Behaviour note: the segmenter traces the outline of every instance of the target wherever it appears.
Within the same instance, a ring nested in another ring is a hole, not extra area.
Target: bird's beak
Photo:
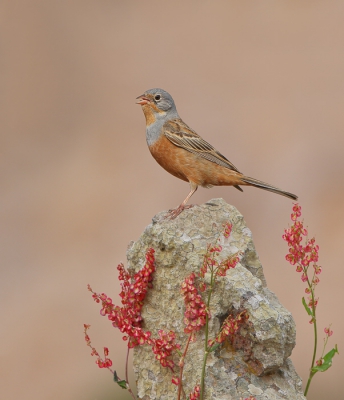
[[[139,99],[139,101],[135,102],[137,103],[135,104],[144,105],[150,102],[150,100],[146,97],[143,95],[139,96],[135,99]]]

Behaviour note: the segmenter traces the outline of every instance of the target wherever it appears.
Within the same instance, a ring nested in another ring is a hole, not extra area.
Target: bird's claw
[[[175,209],[169,210],[165,218],[165,219],[169,219],[171,220],[176,218],[183,210],[192,208],[195,205],[185,205],[181,204],[180,206]]]

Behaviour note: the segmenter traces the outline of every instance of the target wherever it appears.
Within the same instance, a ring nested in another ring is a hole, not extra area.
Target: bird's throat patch
[[[147,105],[143,105],[142,108],[143,111],[146,119],[146,125],[148,126],[152,124],[156,121],[156,118],[152,109],[150,105],[146,104]]]
[[[165,115],[166,113],[163,111],[159,110],[157,106],[156,105],[151,103],[152,104],[146,104],[142,106],[142,109],[144,113],[146,120],[146,126],[150,126],[152,124],[156,121],[156,114],[161,114]]]

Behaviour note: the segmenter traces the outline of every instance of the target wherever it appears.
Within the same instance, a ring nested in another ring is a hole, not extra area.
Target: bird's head
[[[137,104],[141,105],[146,118],[147,125],[150,125],[158,119],[176,118],[178,115],[174,101],[171,95],[167,92],[161,89],[156,88],[148,90],[142,95],[137,97]]]

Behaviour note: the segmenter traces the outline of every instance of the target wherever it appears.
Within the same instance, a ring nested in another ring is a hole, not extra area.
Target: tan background
[[[101,400],[123,398],[124,392],[112,383],[110,374],[97,368],[83,341],[83,323],[92,323],[91,336],[96,347],[108,346],[117,371],[123,376],[125,347],[120,334],[102,317],[86,289],[87,283],[117,299],[118,290],[116,265],[125,259],[126,245],[137,238],[156,212],[177,206],[188,192],[188,185],[169,175],[154,162],[146,148],[144,116],[134,100],[148,88],[161,87],[172,93],[182,119],[222,152],[243,172],[298,194],[311,235],[315,235],[320,248],[321,282],[318,289],[320,338],[324,326],[332,321],[334,334],[331,344],[337,343],[344,350],[343,300],[344,146],[343,119],[344,93],[344,1],[338,1],[159,1],[11,1],[0,3],[1,195],[0,199],[1,301],[1,399],[46,399]],[[300,376],[306,377],[312,350],[312,330],[301,304],[304,287],[297,272],[283,260],[287,249],[280,236],[288,225],[292,202],[287,199],[251,187],[240,193],[231,188],[214,188],[210,190],[200,189],[192,199],[197,204],[215,197],[223,197],[242,212],[253,234],[269,286],[293,314],[298,327],[297,344],[292,357]],[[343,359],[341,354],[327,374],[318,374],[309,395],[309,399],[342,398]]]

